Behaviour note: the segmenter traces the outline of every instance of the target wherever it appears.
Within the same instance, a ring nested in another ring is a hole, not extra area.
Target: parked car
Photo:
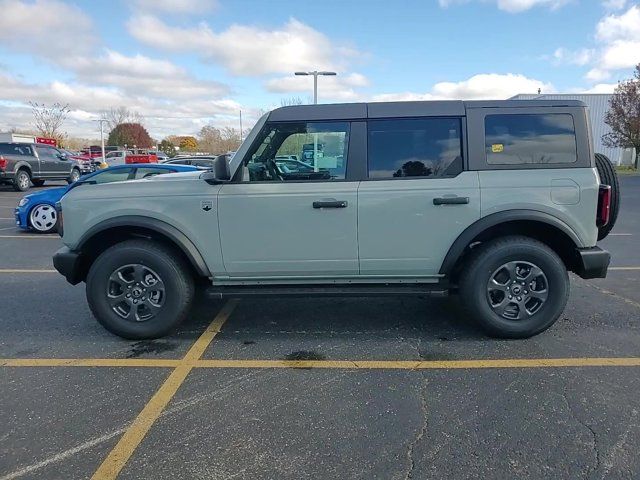
[[[212,171],[159,176],[141,184],[123,183],[72,189],[61,201],[64,223],[63,248],[54,255],[54,266],[72,285],[85,280],[88,303],[95,317],[107,330],[127,338],[151,338],[165,335],[189,315],[196,281],[209,281],[208,294],[216,298],[263,295],[459,295],[470,316],[490,335],[509,338],[526,338],[548,329],[562,313],[570,294],[569,270],[584,278],[605,278],[611,255],[596,244],[613,229],[620,204],[616,172],[606,157],[594,153],[586,105],[580,101],[561,100],[509,101],[452,101],[293,106],[276,109],[260,119],[233,158],[217,157]],[[319,165],[328,173],[322,179],[283,175],[275,160],[291,145],[323,144]]]
[[[163,162],[163,164],[172,164],[191,165],[199,167],[208,169],[213,168],[214,164],[215,156],[193,156],[189,157],[185,156],[185,157],[172,158]]]
[[[82,167],[77,161],[70,158],[59,149],[50,145],[19,143],[0,142],[0,184],[11,184],[16,191],[27,191],[32,183],[36,186],[42,186],[46,180],[65,180],[69,183],[73,183],[79,179],[82,173]]]
[[[197,171],[196,167],[177,165],[171,166],[155,165],[151,166],[134,164],[129,164],[108,168],[83,177],[77,182],[67,187],[52,188],[24,196],[20,201],[14,212],[17,227],[26,230],[31,230],[37,233],[50,233],[56,230],[58,217],[55,207],[56,203],[72,188],[85,184],[101,184],[121,181],[136,180],[160,174],[193,171]]]

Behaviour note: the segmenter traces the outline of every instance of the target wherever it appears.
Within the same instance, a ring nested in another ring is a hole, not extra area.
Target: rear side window
[[[462,149],[461,118],[433,118],[381,120],[369,120],[368,125],[368,177],[374,179],[390,179],[408,177],[432,177],[455,176],[462,171]]]
[[[31,146],[24,144],[11,144],[3,143],[5,144],[0,143],[0,154],[5,155],[25,155],[29,156],[32,155]]]
[[[485,147],[487,163],[495,165],[557,164],[562,163],[575,163],[577,158],[575,128],[572,115],[568,114],[505,114],[503,115],[486,115],[485,120]]]

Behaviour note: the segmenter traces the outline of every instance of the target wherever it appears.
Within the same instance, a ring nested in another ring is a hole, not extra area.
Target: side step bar
[[[435,296],[442,297],[448,295],[450,289],[440,284],[421,284],[401,285],[397,284],[377,285],[319,285],[307,286],[293,285],[275,286],[271,285],[253,286],[211,286],[206,289],[206,295],[211,298],[219,299],[226,298],[257,297],[365,297],[392,296]]]

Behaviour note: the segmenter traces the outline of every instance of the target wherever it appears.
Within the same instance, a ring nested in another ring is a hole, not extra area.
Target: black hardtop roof
[[[584,102],[577,100],[554,100],[541,99],[537,100],[488,100],[472,101],[450,100],[423,101],[385,102],[331,104],[285,106],[271,111],[267,121],[292,121],[335,120],[423,116],[466,116],[466,110],[477,108],[516,108],[539,107],[588,107]]]

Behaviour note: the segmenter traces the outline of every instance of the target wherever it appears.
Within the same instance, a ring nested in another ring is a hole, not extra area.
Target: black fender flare
[[[556,228],[566,234],[573,242],[577,248],[582,243],[577,235],[570,226],[556,217],[547,213],[535,210],[519,209],[515,210],[507,210],[491,214],[478,220],[463,231],[454,242],[447,252],[440,269],[439,273],[445,275],[450,274],[459,259],[463,254],[468,245],[479,235],[490,228],[502,224],[515,221],[532,221],[544,223]]]
[[[207,265],[198,249],[184,233],[174,226],[166,222],[155,218],[135,215],[126,215],[112,218],[103,221],[93,226],[83,234],[74,250],[82,252],[83,248],[89,240],[93,238],[98,234],[107,230],[118,227],[139,227],[151,230],[165,236],[181,249],[188,259],[199,275],[210,277],[211,274]]]
[[[16,173],[21,169],[26,169],[31,177],[33,177],[33,171],[32,167],[28,162],[24,161],[17,161],[14,167],[14,174],[18,174]]]

